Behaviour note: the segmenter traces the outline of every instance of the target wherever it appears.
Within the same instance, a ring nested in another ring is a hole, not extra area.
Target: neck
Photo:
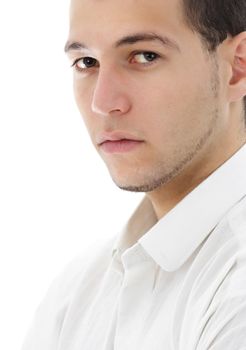
[[[235,153],[246,143],[246,139],[245,138],[239,142],[237,142],[232,146],[225,149],[222,145],[215,147],[211,144],[211,152],[207,149],[196,157],[193,161],[174,178],[168,183],[153,191],[146,194],[150,200],[152,204],[158,219],[159,220],[173,208],[186,196],[209,176]]]

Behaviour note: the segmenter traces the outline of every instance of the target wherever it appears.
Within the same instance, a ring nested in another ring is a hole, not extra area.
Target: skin
[[[152,2],[145,0],[71,0],[69,40],[86,43],[87,49],[75,50],[67,54],[72,64],[77,58],[90,57],[95,59],[95,65],[82,72],[73,67],[75,100],[87,128],[93,144],[105,163],[113,180],[117,186],[125,190],[146,192],[152,203],[158,219],[162,217],[182,199],[236,152],[246,141],[246,132],[244,126],[242,103],[243,97],[246,93],[246,32],[241,33],[233,38],[229,36],[218,48],[215,55],[209,55],[204,49],[198,34],[190,30],[183,19],[180,0],[156,0]],[[144,142],[130,152],[109,154],[104,152],[97,143],[98,136],[103,132],[123,131]],[[115,48],[114,43],[123,37],[138,32],[153,32],[170,37],[178,43],[179,50],[164,47],[161,43],[144,41]],[[157,53],[160,57],[149,62],[143,54],[134,56],[135,50]],[[77,67],[82,68],[84,61],[80,61]]]

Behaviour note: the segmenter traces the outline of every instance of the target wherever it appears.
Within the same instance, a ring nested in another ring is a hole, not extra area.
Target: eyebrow
[[[163,45],[171,48],[176,50],[180,52],[180,48],[176,42],[172,39],[171,39],[166,36],[162,36],[155,33],[135,33],[137,34],[128,35],[120,39],[114,44],[114,48],[118,48],[122,46],[136,44],[134,43],[145,41],[152,42],[157,41],[161,43]],[[88,49],[88,48],[84,43],[76,41],[72,42],[71,41],[67,41],[64,48],[65,53],[67,53],[71,51],[78,51],[82,49]]]

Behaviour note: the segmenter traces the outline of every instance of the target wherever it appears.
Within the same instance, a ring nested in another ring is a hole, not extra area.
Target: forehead
[[[69,36],[74,39],[79,38],[88,38],[92,41],[100,39],[101,41],[110,42],[114,39],[131,32],[148,31],[158,31],[162,30],[164,35],[174,36],[178,37],[186,29],[184,24],[180,0],[102,0],[71,0],[70,13],[70,31]]]

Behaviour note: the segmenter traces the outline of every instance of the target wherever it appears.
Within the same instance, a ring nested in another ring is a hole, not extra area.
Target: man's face
[[[74,67],[74,89],[76,102],[84,120],[94,146],[106,164],[113,180],[121,188],[138,191],[150,191],[168,182],[184,169],[195,163],[199,164],[215,150],[218,133],[222,134],[223,122],[221,117],[225,92],[220,87],[219,68],[212,59],[205,54],[198,36],[187,28],[183,21],[179,0],[72,0],[69,41],[83,43],[86,47],[79,50],[72,50],[68,53],[72,63],[77,59],[81,58]],[[150,40],[153,35],[167,37],[177,44],[168,45],[157,39]],[[120,141],[118,139],[130,139],[140,142]],[[100,144],[105,138],[111,141]],[[121,39],[131,37],[126,40]]]

